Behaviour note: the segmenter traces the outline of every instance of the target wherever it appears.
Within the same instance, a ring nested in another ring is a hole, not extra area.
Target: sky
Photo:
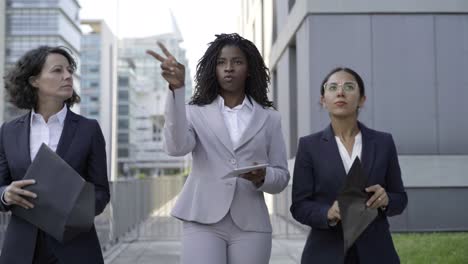
[[[80,19],[104,19],[115,35],[120,38],[133,37],[144,37],[166,33],[170,28],[170,10],[171,10],[177,22],[184,41],[181,45],[186,49],[189,62],[190,71],[192,78],[195,73],[195,67],[197,62],[204,53],[207,47],[207,43],[214,40],[214,35],[220,33],[230,33],[238,31],[238,18],[240,10],[240,1],[232,0],[120,0],[78,0],[81,6]],[[156,44],[155,51],[158,51]]]

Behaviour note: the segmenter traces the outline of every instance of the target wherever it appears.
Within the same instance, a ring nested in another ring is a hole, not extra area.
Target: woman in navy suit
[[[363,80],[356,72],[348,68],[336,68],[329,73],[322,82],[321,91],[321,104],[329,113],[331,124],[322,131],[300,138],[294,169],[291,213],[297,221],[311,228],[302,256],[302,263],[325,263],[329,264],[348,263],[400,263],[399,258],[394,247],[386,217],[401,214],[407,204],[407,196],[403,186],[395,144],[390,134],[369,129],[358,121],[358,112],[366,100]],[[378,216],[359,237],[345,257],[343,251],[343,234],[340,222],[340,211],[337,197],[352,163],[357,157],[361,160],[364,170],[368,176],[366,191],[370,197],[365,206],[378,209]]]
[[[76,68],[75,60],[65,48],[42,46],[26,53],[16,64],[5,78],[6,86],[11,102],[18,108],[29,110],[27,114],[3,124],[0,130],[0,192],[1,196],[0,211],[8,211],[14,206],[20,206],[26,209],[33,208],[36,194],[24,189],[28,185],[35,184],[34,180],[22,180],[29,166],[36,155],[42,143],[47,145],[80,174],[82,178],[95,186],[95,216],[103,211],[110,199],[109,187],[107,177],[106,158],[104,137],[96,120],[90,120],[74,113],[69,109],[74,103],[78,103],[80,99],[73,89],[73,73]],[[0,264],[59,264],[104,263],[102,254],[95,228],[80,234],[69,241],[61,243],[31,224],[13,214],[7,229],[0,258]]]

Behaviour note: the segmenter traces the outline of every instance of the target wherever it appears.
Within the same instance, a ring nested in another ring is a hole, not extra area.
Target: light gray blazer
[[[230,211],[233,220],[239,228],[245,231],[272,232],[268,211],[264,199],[264,192],[273,194],[281,192],[287,185],[290,177],[287,167],[287,160],[279,112],[271,109],[265,109],[259,104],[253,100],[254,110],[251,120],[237,146],[233,146],[219,106],[217,100],[208,105],[201,106],[191,105],[186,105],[184,101],[184,88],[168,93],[165,110],[164,141],[164,149],[170,156],[182,156],[192,152],[192,169],[171,213],[174,217],[184,220],[207,224],[217,223]],[[264,184],[258,189],[249,181],[232,175],[232,171],[237,168],[252,165],[253,162],[268,163]]]

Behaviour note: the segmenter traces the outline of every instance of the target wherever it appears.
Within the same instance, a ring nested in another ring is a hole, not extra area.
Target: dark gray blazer
[[[95,188],[95,200],[96,215],[100,214],[105,208],[110,198],[109,186],[107,176],[105,144],[101,130],[96,120],[87,119],[68,110],[63,129],[59,142],[56,153],[80,174],[85,180],[94,184]],[[0,131],[0,195],[12,181],[22,180],[31,162],[29,141],[30,135],[30,112],[12,121],[3,124]],[[38,228],[12,214],[7,230],[0,258],[0,264],[32,264]],[[79,235],[75,238],[63,244],[46,234],[47,244],[52,246],[54,252],[62,263],[78,264],[87,263],[104,263],[100,246],[95,228]],[[0,202],[0,211],[7,211],[11,208]]]
[[[337,197],[346,178],[346,174],[332,128],[329,126],[323,131],[301,138],[296,157],[294,170],[291,213],[297,221],[312,228],[308,237],[302,256],[302,263],[317,263],[342,264],[344,261],[342,228],[340,224],[334,227],[329,227],[327,223],[327,212]],[[390,233],[387,217],[399,214],[407,207],[407,196],[403,186],[396,149],[391,135],[370,129],[359,123],[363,142],[361,159],[363,167],[368,177],[367,186],[379,184],[385,189],[389,197],[389,202],[386,211],[379,210],[379,215],[367,228],[355,242],[356,247],[362,264],[371,263],[390,264],[399,263],[399,259],[394,247]]]

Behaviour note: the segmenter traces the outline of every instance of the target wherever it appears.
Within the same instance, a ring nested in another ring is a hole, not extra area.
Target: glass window
[[[118,92],[118,98],[119,100],[123,100],[128,101],[128,98],[129,94],[128,90],[124,90],[123,92],[122,90]]]
[[[129,113],[129,106],[127,105],[119,105],[118,114],[121,115],[128,115]]]
[[[119,148],[118,151],[118,156],[121,157],[128,157],[129,155],[129,150],[126,148]]]
[[[129,86],[129,78],[127,77],[118,77],[118,85],[121,86]]]
[[[118,138],[118,143],[128,143],[129,141],[129,137],[128,133],[119,133]]]
[[[118,128],[121,129],[128,129],[129,127],[129,121],[127,120],[119,120],[118,124]]]

